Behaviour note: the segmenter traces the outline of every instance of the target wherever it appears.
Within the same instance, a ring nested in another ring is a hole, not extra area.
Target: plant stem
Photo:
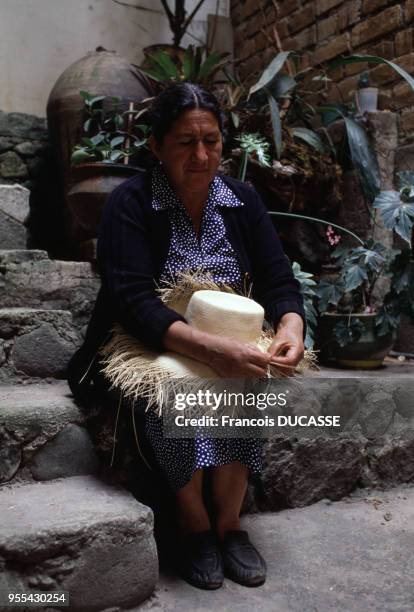
[[[239,176],[239,180],[243,181],[244,182],[246,174],[248,158],[248,153],[245,149],[243,152],[242,162],[240,167]]]
[[[267,211],[270,215],[290,217],[297,218],[314,222],[323,224],[329,226],[335,227],[337,229],[348,234],[358,241],[362,246],[365,246],[365,242],[354,233],[347,229],[341,226],[331,222],[308,216],[292,213],[287,213],[276,211]]]

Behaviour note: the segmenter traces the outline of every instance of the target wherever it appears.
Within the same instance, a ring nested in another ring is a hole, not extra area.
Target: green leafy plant
[[[271,160],[269,154],[269,150],[270,146],[268,142],[257,133],[243,133],[240,137],[235,139],[240,143],[240,147],[242,151],[242,160],[239,172],[239,179],[243,181],[245,180],[248,160],[250,156],[255,158],[263,166],[271,166]]]
[[[284,51],[277,54],[263,72],[257,82],[250,87],[247,97],[247,105],[256,112],[266,112],[270,115],[275,157],[280,160],[284,147],[284,133],[288,132],[294,139],[303,141],[316,150],[322,153],[331,153],[335,159],[338,155],[326,129],[327,125],[337,119],[344,119],[350,158],[358,174],[364,194],[368,201],[372,202],[380,191],[380,178],[378,164],[363,126],[354,119],[354,110],[352,104],[326,104],[322,106],[314,106],[308,102],[308,94],[323,93],[330,81],[329,72],[340,66],[361,62],[390,65],[414,90],[414,78],[394,62],[376,56],[364,55],[353,55],[339,58],[329,63],[302,70],[298,69],[300,55],[292,51]],[[315,129],[319,117],[322,121],[322,127]]]
[[[411,244],[414,219],[414,173],[408,172],[398,173],[400,184],[398,192],[394,190],[382,191],[374,200],[373,207],[379,210],[385,226],[390,229],[394,230],[406,241]]]
[[[202,47],[195,47],[191,45],[186,49],[182,59],[178,58],[174,59],[164,51],[160,51],[147,57],[145,66],[140,69],[158,83],[165,85],[176,82],[188,81],[194,83],[198,83],[210,87],[214,84],[214,81],[217,74],[225,65],[229,54],[216,52],[209,53]]]
[[[305,342],[305,348],[312,348],[314,343],[314,335],[317,324],[317,312],[314,303],[316,295],[315,288],[317,284],[312,274],[308,273],[303,270],[298,262],[293,262],[292,267],[295,278],[300,282],[300,290],[303,297],[305,314],[307,326]]]
[[[82,144],[75,145],[71,158],[72,165],[90,162],[118,163],[126,160],[133,161],[140,149],[146,145],[149,127],[136,121],[144,111],[130,110],[120,112],[119,107],[120,99],[116,97],[95,96],[88,92],[82,90],[80,94],[84,102],[84,110],[86,117],[83,127],[85,135],[82,139]],[[112,105],[111,110],[104,110],[103,105],[104,101]]]

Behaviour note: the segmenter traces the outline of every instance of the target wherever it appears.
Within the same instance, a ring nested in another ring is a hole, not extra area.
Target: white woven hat
[[[190,384],[197,390],[208,385],[208,381],[219,378],[218,373],[206,364],[171,351],[160,353],[150,350],[116,323],[112,330],[112,338],[100,348],[102,372],[116,389],[121,390],[124,396],[134,398],[143,397],[147,398],[149,406],[161,409],[172,391],[177,392],[185,387],[188,393]],[[263,331],[264,319],[264,310],[262,306],[250,298],[236,294],[232,289],[214,284],[210,279],[200,285],[193,277],[183,273],[179,283],[168,289],[160,292],[161,299],[171,308],[184,315],[188,324],[198,330],[257,346],[264,352],[268,349],[274,337],[273,331]],[[269,368],[269,377],[281,377],[280,372],[274,368]],[[208,289],[200,288],[207,285]]]

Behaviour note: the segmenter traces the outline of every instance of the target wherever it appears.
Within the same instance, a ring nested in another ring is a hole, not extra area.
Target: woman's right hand
[[[216,371],[220,376],[225,378],[250,377],[256,377],[261,378],[266,377],[267,372],[267,368],[271,359],[270,354],[264,353],[254,346],[226,338],[223,338],[215,335],[211,335],[211,341],[207,341],[207,350],[209,357],[206,363]]]
[[[267,373],[267,367],[272,358],[271,354],[260,351],[257,347],[221,336],[200,331],[181,321],[175,321],[167,330],[164,337],[164,345],[166,349],[185,355],[208,365],[220,376],[225,378],[260,377],[265,377]]]

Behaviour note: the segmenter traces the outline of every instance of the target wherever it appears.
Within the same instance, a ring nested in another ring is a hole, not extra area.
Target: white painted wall
[[[0,110],[7,112],[22,112],[44,117],[49,93],[60,74],[71,64],[99,45],[109,50],[115,50],[133,63],[140,63],[143,57],[142,49],[151,44],[172,42],[172,37],[160,0],[121,0],[126,3],[138,5],[157,10],[157,13],[142,11],[116,4],[113,0],[0,0]],[[218,5],[218,15],[229,16],[229,0],[206,0],[189,29],[189,33],[205,42],[207,27],[207,15],[215,12]],[[187,34],[182,41],[183,46],[197,41]],[[189,13],[196,4],[196,0],[187,0]],[[171,6],[175,0],[169,0]]]

